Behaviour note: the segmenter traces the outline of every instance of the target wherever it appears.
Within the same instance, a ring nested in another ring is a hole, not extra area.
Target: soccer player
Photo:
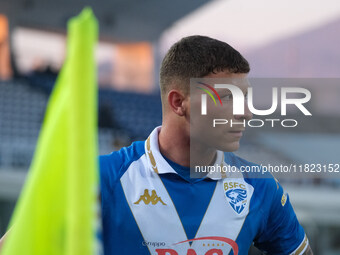
[[[233,166],[238,168],[255,165],[233,154],[238,148],[243,128],[227,126],[202,135],[208,123],[202,123],[191,115],[193,111],[192,107],[200,107],[190,93],[190,78],[227,78],[245,94],[248,86],[247,75],[250,70],[248,63],[241,54],[226,43],[204,36],[191,36],[182,39],[173,45],[166,55],[161,65],[160,78],[163,117],[162,126],[155,128],[146,141],[139,141],[118,151],[100,157],[100,175],[104,254],[109,255],[120,254],[195,255],[248,254],[249,247],[253,244],[267,254],[312,254],[307,238],[295,215],[288,196],[278,182],[273,178],[252,178],[245,176],[212,175],[208,173],[200,178],[190,178],[190,156],[199,155],[198,159],[202,165],[216,165]],[[224,104],[224,118],[238,122],[251,119],[252,115],[246,105],[244,115],[233,115],[231,94],[220,94]]]
[[[248,86],[247,75],[250,70],[248,63],[241,54],[226,43],[204,36],[191,36],[182,39],[173,45],[167,53],[161,65],[160,80],[163,118],[161,126],[155,128],[146,141],[134,142],[131,146],[100,157],[101,193],[104,249],[106,255],[117,254],[156,254],[160,255],[203,254],[247,254],[252,243],[261,250],[269,254],[312,254],[307,238],[295,215],[287,194],[274,178],[236,178],[220,175],[220,177],[208,174],[202,178],[190,178],[190,146],[192,155],[196,153],[201,156],[200,160],[204,165],[221,164],[239,167],[253,164],[231,153],[238,149],[243,128],[224,127],[203,136],[202,132],[208,125],[197,121],[189,115],[196,104],[190,96],[190,78],[224,78],[232,80],[245,94]],[[247,106],[243,115],[232,115],[232,99],[230,94],[220,95],[226,101],[225,118],[235,121],[249,120],[252,116]]]

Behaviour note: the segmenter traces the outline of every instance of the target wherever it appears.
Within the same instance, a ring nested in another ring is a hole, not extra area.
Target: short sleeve
[[[278,255],[295,254],[297,255],[302,254],[308,245],[308,240],[302,227],[299,223],[289,199],[288,195],[277,181],[271,180],[273,181],[270,189],[273,193],[272,200],[270,207],[269,213],[264,221],[260,234],[254,242],[254,245],[265,253]]]
[[[109,206],[111,197],[115,186],[119,181],[121,177],[128,168],[128,167],[132,162],[140,157],[144,154],[144,142],[138,141],[140,142],[134,142],[131,146],[122,148],[118,151],[112,152],[111,154],[105,155],[99,157],[99,161],[100,175],[99,173],[100,181],[100,194],[102,214],[104,217],[107,210],[105,209]]]

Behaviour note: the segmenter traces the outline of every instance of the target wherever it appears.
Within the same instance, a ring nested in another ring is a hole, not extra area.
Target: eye
[[[233,98],[232,94],[226,94],[228,95],[224,95],[220,98],[223,100],[228,101],[233,99]]]

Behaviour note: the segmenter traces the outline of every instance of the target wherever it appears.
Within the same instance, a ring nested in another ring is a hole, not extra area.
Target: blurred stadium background
[[[163,56],[170,45],[184,36],[195,34],[207,35],[226,41],[241,51],[251,63],[251,77],[340,78],[340,6],[336,0],[302,0],[298,2],[290,0],[280,2],[267,0],[213,0],[165,1],[99,0],[92,6],[100,25],[100,41],[96,51],[99,85],[99,142],[100,154],[104,154],[128,145],[133,141],[145,139],[154,127],[161,124],[161,108],[158,83],[158,70]],[[91,6],[91,1],[11,0],[0,0],[0,236],[4,233],[30,164],[47,102],[65,55],[66,23],[69,18],[79,13],[87,2]],[[312,101],[313,119],[300,128],[287,131],[279,128],[250,130],[243,139],[241,148],[238,154],[253,162],[278,164],[305,163],[312,159],[325,163],[340,163],[340,126],[339,85],[334,78],[331,86],[323,87],[316,83],[310,87],[313,95],[317,94],[320,100]],[[290,195],[299,220],[305,226],[315,255],[340,255],[340,178],[326,178],[286,179],[282,178],[281,182]],[[258,254],[253,248],[250,254]]]

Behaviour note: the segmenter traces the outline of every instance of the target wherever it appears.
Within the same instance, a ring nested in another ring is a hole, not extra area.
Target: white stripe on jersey
[[[121,179],[121,182],[127,201],[132,212],[145,242],[166,242],[168,248],[170,245],[187,239],[187,237],[177,212],[166,189],[157,173],[149,171],[148,173],[139,170],[144,168],[141,163],[146,163],[146,158],[145,155],[137,161],[133,162]],[[150,203],[146,205],[143,200],[139,204],[135,204],[144,193],[145,189],[149,191],[151,196],[151,191],[155,190],[158,197],[160,197],[166,205],[159,202],[155,204]],[[148,246],[151,254],[157,254],[155,250],[160,247]],[[185,243],[183,247],[185,254],[189,244]]]

